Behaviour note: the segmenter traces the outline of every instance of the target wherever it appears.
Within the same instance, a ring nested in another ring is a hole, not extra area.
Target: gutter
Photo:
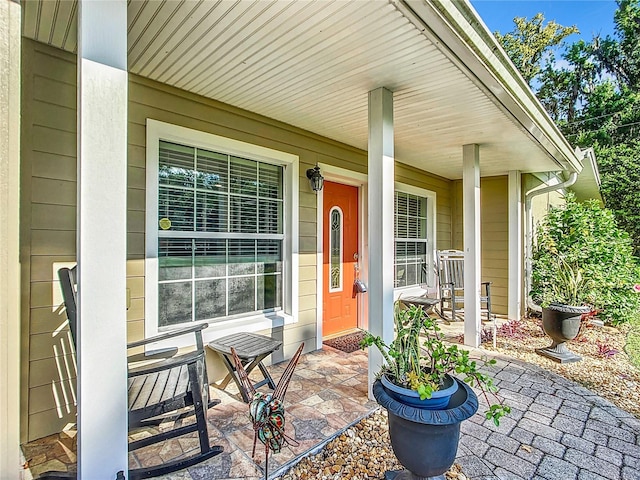
[[[527,307],[536,312],[541,312],[542,310],[540,306],[534,303],[529,293],[531,288],[532,256],[533,236],[533,218],[531,212],[532,199],[537,196],[554,191],[569,187],[575,183],[578,177],[578,172],[572,172],[568,180],[564,182],[554,185],[542,187],[537,187],[529,191],[525,195],[525,217],[526,221],[525,228],[525,249],[524,253],[525,259],[525,291]]]

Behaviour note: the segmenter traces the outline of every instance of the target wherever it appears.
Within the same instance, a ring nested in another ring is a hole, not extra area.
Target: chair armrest
[[[161,348],[128,355],[127,358],[128,363],[142,362],[144,361],[157,360],[165,358],[173,357],[178,351],[178,347],[168,347],[164,348]]]
[[[147,338],[138,341],[132,342],[127,344],[127,348],[133,348],[168,339],[192,333],[197,333],[208,327],[208,323],[204,323],[200,324],[194,325],[187,327],[173,330],[169,331]]]
[[[175,367],[192,363],[204,356],[204,351],[196,350],[160,361],[148,365],[132,368],[128,370],[128,376],[129,378],[148,374],[170,369]]]
[[[445,282],[447,283],[442,283],[440,286],[441,289],[452,290],[454,290],[455,286],[455,283],[453,282]]]

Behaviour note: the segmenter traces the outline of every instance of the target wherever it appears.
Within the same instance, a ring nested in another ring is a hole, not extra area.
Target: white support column
[[[463,218],[465,263],[464,264],[464,343],[469,346],[476,347],[480,345],[481,320],[480,315],[481,257],[480,226],[480,183],[479,148],[477,144],[463,145]]]
[[[10,0],[0,0],[0,478],[11,480],[21,478],[20,451],[20,287],[19,235],[20,129],[20,96],[21,4]]]
[[[521,175],[521,171],[509,171],[508,182],[508,208],[509,228],[509,255],[508,314],[508,319],[520,319],[522,312],[522,251],[522,206]]]
[[[368,274],[369,282],[368,301],[369,323],[368,330],[373,334],[382,337],[387,345],[393,338],[393,311],[394,211],[394,146],[393,111],[393,93],[385,88],[379,88],[369,93],[368,182],[368,234],[369,256]],[[375,379],[375,374],[380,370],[383,360],[376,348],[369,348],[369,391],[371,396],[371,388]]]
[[[78,462],[79,478],[114,480],[118,471],[127,472],[128,458],[127,431],[126,298],[126,254],[127,130],[127,0],[81,0],[79,4],[78,25],[78,197],[77,201],[78,313]]]

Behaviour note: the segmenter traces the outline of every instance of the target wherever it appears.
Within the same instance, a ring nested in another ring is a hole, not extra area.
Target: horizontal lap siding
[[[444,247],[447,249],[463,250],[464,246],[463,229],[463,187],[461,179],[453,182],[452,189],[452,209],[453,213],[452,224],[452,240],[451,245]]]
[[[553,191],[534,196],[531,202],[531,212],[534,228],[534,233],[533,238],[535,242],[535,230],[540,221],[544,218],[552,206],[559,206],[564,203],[563,194],[559,191]],[[544,184],[542,180],[530,174],[525,174],[523,178],[523,190],[527,192],[535,188],[543,186]],[[547,182],[552,178],[547,178]]]
[[[327,164],[362,173],[367,172],[367,153],[251,113],[136,76],[131,75],[129,98],[129,165],[144,170],[146,120],[149,118],[298,155],[300,160],[299,227],[299,323],[285,327],[283,352],[289,356],[301,340],[307,342],[305,349],[315,349],[316,335],[316,253],[317,247],[316,196],[310,191],[305,172],[317,163]],[[437,192],[437,212],[438,243],[448,243],[451,233],[451,222],[449,181],[397,163],[395,180]],[[135,187],[129,182],[129,211],[144,212],[144,185],[139,182]],[[130,250],[130,254],[142,255],[143,251]]]
[[[482,177],[480,187],[481,197],[480,201],[481,209],[481,280],[491,282],[492,311],[499,314],[508,314],[508,288],[509,282],[508,273],[508,177],[504,176],[497,177]],[[463,233],[463,204],[462,181],[457,179],[453,184],[454,198],[454,212],[453,225],[454,231],[452,248],[462,250],[464,242]]]
[[[354,165],[362,167],[366,164],[366,153],[251,113],[247,112],[130,74],[129,107],[129,167],[135,174],[134,183],[129,180],[129,224],[133,226],[142,222],[142,238],[144,234],[145,188],[146,122],[149,118],[290,153],[299,156],[299,285],[298,323],[264,333],[283,338],[283,350],[274,354],[274,361],[281,360],[281,352],[289,357],[300,342],[305,341],[305,351],[316,349],[316,252],[317,248],[316,195],[309,189],[305,171],[319,162],[337,165],[347,169]],[[137,249],[131,247],[128,254],[144,258],[144,239]]]
[[[76,57],[23,38],[22,140],[21,247],[21,261],[28,272],[22,279],[23,293],[29,301],[23,302],[22,313],[24,330],[22,405],[23,440],[32,440],[61,430],[65,425],[75,423],[75,381],[76,371],[75,358],[64,311],[56,269],[74,264],[76,251]]]
[[[76,56],[23,38],[23,117],[22,154],[21,243],[23,268],[22,289],[27,301],[23,302],[22,315],[24,324],[22,402],[26,415],[23,419],[23,440],[33,440],[59,431],[66,425],[75,423],[75,386],[76,366],[63,308],[57,270],[64,266],[72,266],[76,259],[76,113]],[[129,302],[127,331],[129,338],[143,338],[144,332],[144,203],[140,204],[139,199],[144,197],[144,155],[141,164],[130,148],[129,155],[135,162],[130,162],[128,173],[130,181],[142,194],[129,191],[130,208],[128,219],[128,240],[127,285]]]
[[[451,200],[451,181],[401,163],[396,163],[395,176],[396,181],[402,183],[422,188],[436,193],[436,249],[440,249],[449,248],[452,233],[451,224],[452,213]]]

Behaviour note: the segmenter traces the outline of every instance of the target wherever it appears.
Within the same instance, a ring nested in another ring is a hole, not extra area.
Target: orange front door
[[[324,182],[323,229],[323,336],[328,336],[355,328],[358,324],[358,299],[353,296],[353,286],[357,268],[358,256],[358,188],[331,182]]]

